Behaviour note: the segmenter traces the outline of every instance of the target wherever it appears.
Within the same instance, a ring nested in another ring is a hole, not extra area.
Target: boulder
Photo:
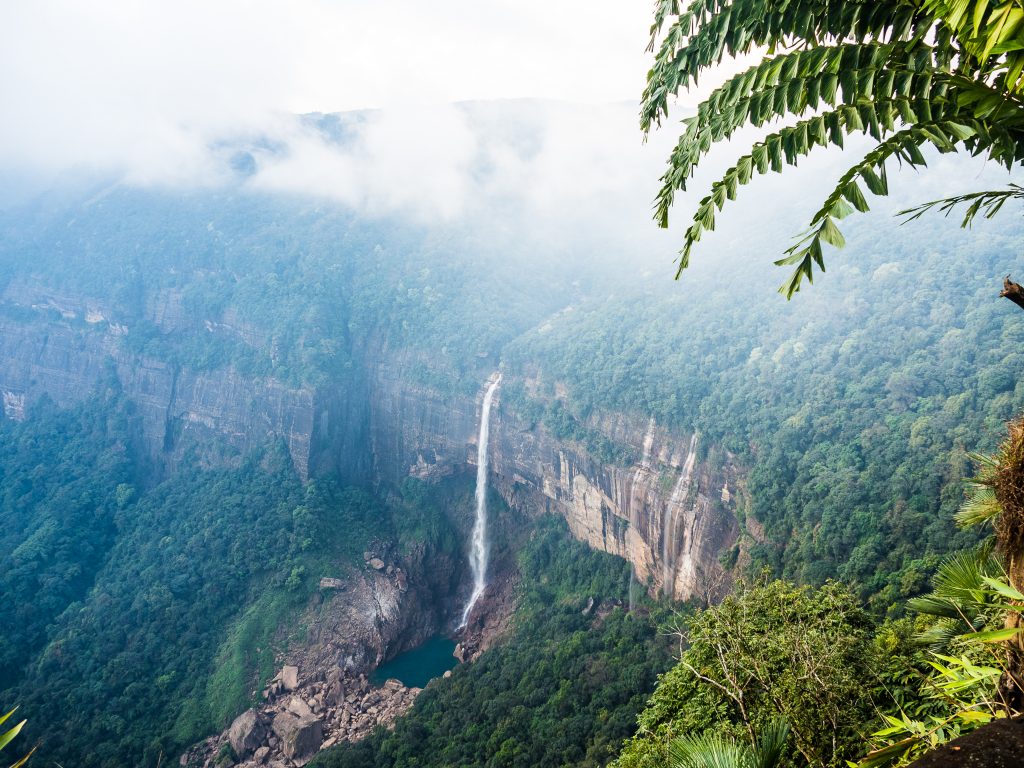
[[[270,752],[270,748],[266,746],[262,746],[256,750],[253,756],[254,761],[258,764],[263,764],[266,760]]]
[[[279,676],[280,680],[284,689],[289,691],[294,690],[298,687],[298,668],[294,666],[284,666]]]
[[[228,738],[232,748],[239,759],[244,759],[261,745],[266,734],[266,728],[255,709],[249,709],[234,720],[229,729]]]
[[[319,749],[323,741],[323,724],[321,720],[311,715],[297,717],[289,712],[281,712],[275,716],[272,725],[273,731],[281,739],[281,751],[288,758],[297,763],[301,764],[316,753]]]
[[[292,713],[301,718],[312,714],[312,709],[303,699],[298,696],[293,696],[290,701],[287,708]]]
[[[927,753],[922,757],[910,764],[909,768],[1020,768],[1024,751],[1024,718],[998,719]]]
[[[320,589],[333,589],[344,590],[346,586],[344,581],[342,579],[333,577],[321,577],[319,584]]]
[[[385,563],[379,558],[372,558],[367,562],[372,568],[379,571],[385,568]]]
[[[324,704],[331,706],[339,704],[345,699],[345,693],[342,681],[341,669],[336,668],[328,673],[323,699]]]

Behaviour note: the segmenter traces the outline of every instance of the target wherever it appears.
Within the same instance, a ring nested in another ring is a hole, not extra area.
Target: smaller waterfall
[[[630,575],[628,591],[628,614],[633,614],[635,607],[635,592],[636,580],[632,564],[630,564]]]
[[[478,442],[476,489],[476,515],[471,537],[470,558],[470,565],[473,577],[473,589],[468,601],[464,608],[458,630],[465,627],[473,607],[482,595],[486,587],[486,577],[488,554],[487,531],[487,508],[486,504],[487,486],[489,424],[491,407],[494,395],[501,379],[500,373],[490,384],[485,393],[482,405]]]
[[[664,511],[662,525],[662,533],[663,593],[670,597],[674,596],[675,562],[677,544],[677,528],[679,507],[686,498],[690,489],[696,456],[697,434],[693,433],[680,475]]]

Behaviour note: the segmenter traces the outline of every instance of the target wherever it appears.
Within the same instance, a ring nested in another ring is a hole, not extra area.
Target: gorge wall
[[[154,463],[170,468],[186,459],[208,464],[233,461],[270,439],[284,439],[300,475],[332,470],[355,482],[398,483],[410,476],[429,480],[473,469],[483,376],[476,396],[446,393],[414,382],[404,353],[369,352],[358,375],[317,388],[291,386],[274,378],[245,376],[230,366],[197,372],[149,356],[128,353],[121,339],[132,330],[104,303],[25,281],[10,283],[0,296],[0,389],[4,418],[25,419],[33,403],[45,395],[64,408],[81,401],[113,377],[137,409],[145,452]],[[739,469],[729,455],[702,444],[698,435],[669,431],[641,415],[608,413],[590,417],[587,428],[639,458],[629,462],[601,460],[582,442],[557,437],[541,423],[531,423],[501,402],[499,388],[491,427],[492,483],[513,509],[529,514],[553,513],[564,517],[574,535],[595,548],[627,558],[641,583],[680,599],[713,596],[727,578],[718,556],[736,542],[738,492],[742,486]],[[182,332],[182,305],[172,293],[146,301],[148,320],[167,332]],[[202,332],[232,334],[258,345],[258,336],[226,322],[205,322]],[[504,387],[516,377],[506,372]]]
[[[742,484],[740,469],[730,455],[711,449],[702,452],[698,435],[672,432],[643,417],[612,413],[591,418],[588,427],[641,458],[626,466],[600,460],[582,443],[557,437],[542,424],[528,422],[502,403],[499,387],[492,417],[490,451],[491,482],[511,507],[529,514],[555,513],[565,518],[573,535],[595,548],[627,558],[641,582],[678,599],[715,597],[725,585],[727,574],[718,557],[736,542],[738,534],[737,512]],[[374,466],[385,481],[396,482],[407,476],[434,478],[465,470],[476,463],[476,433],[485,381],[476,397],[444,397],[432,389],[409,384],[400,360],[378,360],[373,369],[370,415]]]
[[[126,396],[134,403],[142,428],[142,439],[149,458],[174,467],[192,450],[203,463],[218,463],[244,454],[273,437],[284,439],[299,473],[307,474],[314,430],[315,392],[310,388],[289,386],[272,378],[253,379],[229,367],[198,372],[143,355],[128,354],[120,341],[131,329],[108,307],[97,300],[65,292],[59,293],[31,281],[13,281],[0,295],[0,392],[5,418],[24,419],[31,405],[45,395],[63,409],[80,402],[115,377]],[[153,320],[159,327],[171,329],[176,321],[163,302],[150,302]]]

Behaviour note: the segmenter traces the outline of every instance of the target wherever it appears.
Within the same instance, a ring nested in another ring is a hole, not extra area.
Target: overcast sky
[[[412,215],[425,220],[450,219],[469,213],[485,217],[515,197],[532,227],[542,215],[563,229],[586,229],[588,221],[620,229],[624,237],[651,236],[650,203],[677,127],[673,124],[644,146],[635,115],[651,57],[645,51],[653,2],[649,0],[593,0],[585,4],[561,0],[175,0],[0,0],[0,181],[8,195],[69,171],[100,171],[131,184],[217,184],[229,170],[224,148],[261,136],[282,150],[255,154],[257,172],[245,182],[251,188],[324,197],[366,213]],[[526,153],[517,137],[502,132],[503,122],[469,119],[452,101],[538,98],[592,105],[581,108],[524,107],[520,112],[535,115],[535,146]],[[382,107],[344,147],[297,123],[293,114]],[[848,162],[837,152],[816,153],[792,179],[807,196],[834,183]],[[754,139],[746,132],[733,147],[723,148],[694,187],[697,194]],[[788,195],[766,196],[760,187],[741,195],[766,208],[768,200],[791,201]],[[742,65],[729,63],[701,84],[705,91]],[[691,206],[688,195],[677,204],[676,223],[684,223]],[[693,105],[700,92],[682,100]]]
[[[652,5],[648,0],[595,0],[586,4],[557,0],[277,0],[175,0],[171,3],[142,0],[11,0],[0,5],[0,162],[63,166],[76,160],[99,163],[170,148],[184,151],[192,136],[264,123],[271,114],[433,104],[463,100],[532,97],[595,103],[639,100],[650,56],[644,52]]]

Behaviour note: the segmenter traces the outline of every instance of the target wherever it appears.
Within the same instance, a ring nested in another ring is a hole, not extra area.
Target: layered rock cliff
[[[595,548],[623,557],[633,564],[637,578],[651,588],[679,599],[711,599],[721,591],[728,576],[718,557],[736,542],[739,468],[729,455],[713,449],[702,451],[698,435],[670,431],[643,417],[612,413],[591,417],[588,427],[640,459],[624,466],[597,459],[584,443],[554,436],[544,425],[526,421],[512,409],[503,406],[499,389],[491,419],[491,481],[512,508],[527,514],[552,513],[564,516],[573,535]],[[476,401],[466,397],[444,397],[434,390],[411,384],[394,361],[377,364],[369,406],[375,471],[391,483],[408,476],[436,479],[475,465],[477,428],[483,385]]]
[[[135,331],[104,303],[22,280],[9,284],[0,298],[0,391],[5,418],[24,419],[34,401],[45,395],[64,408],[80,401],[113,376],[138,409],[146,453],[156,464],[171,467],[187,458],[210,464],[233,460],[272,438],[286,441],[298,473],[339,472],[350,482],[395,484],[410,476],[429,480],[473,469],[481,398],[416,384],[403,353],[368,352],[358,375],[316,387],[290,386],[274,378],[245,376],[231,366],[199,371],[128,351],[123,337]],[[738,468],[728,455],[702,444],[697,435],[668,430],[639,414],[608,413],[591,416],[586,427],[637,459],[629,462],[600,459],[585,443],[558,436],[501,404],[500,388],[492,428],[492,474],[494,485],[513,509],[524,514],[553,513],[565,517],[573,534],[594,547],[629,559],[641,583],[679,599],[713,596],[726,577],[718,556],[735,542]],[[149,321],[165,332],[229,334],[247,344],[258,345],[260,334],[229,316],[188,324],[178,293],[167,291],[144,302]],[[506,371],[504,388],[517,379],[515,373]]]
[[[273,438],[284,439],[300,474],[307,475],[314,431],[315,395],[313,388],[288,386],[272,378],[250,378],[229,367],[205,371],[192,370],[143,355],[129,354],[121,340],[132,330],[113,311],[95,299],[59,292],[22,280],[8,285],[0,298],[0,391],[5,418],[24,419],[31,404],[46,395],[60,407],[69,407],[85,399],[113,374],[128,398],[134,402],[142,424],[142,439],[149,458],[172,467],[190,452],[206,463],[218,463],[243,454]],[[155,320],[173,325],[177,318],[166,302],[148,301]]]

